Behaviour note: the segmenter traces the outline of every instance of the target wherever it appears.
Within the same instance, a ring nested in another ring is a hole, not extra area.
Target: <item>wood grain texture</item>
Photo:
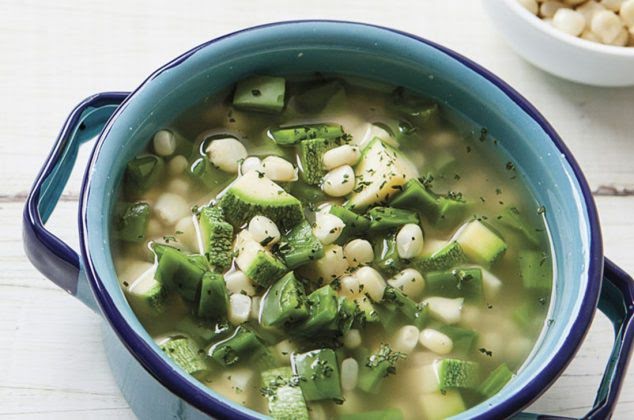
[[[3,229],[0,247],[0,331],[4,344],[0,362],[0,418],[135,418],[112,380],[102,348],[98,317],[51,284],[32,268],[23,254],[19,221],[24,197],[67,114],[78,101],[94,92],[133,89],[154,69],[193,46],[224,33],[262,23],[290,19],[327,18],[368,22],[400,29],[435,40],[475,60],[501,76],[537,106],[560,133],[577,158],[597,196],[604,232],[606,254],[628,271],[634,273],[634,220],[634,166],[630,163],[634,152],[634,89],[600,89],[573,84],[542,73],[512,53],[483,14],[479,2],[459,0],[368,0],[303,2],[234,0],[230,2],[183,0],[179,2],[142,0],[137,2],[88,0],[28,1],[0,0],[0,95],[0,222]],[[530,409],[560,415],[580,415],[590,407],[611,343],[611,329],[605,317],[597,317],[581,351],[559,381]],[[82,165],[88,151],[83,149],[76,170],[51,223],[52,229],[73,246],[77,245],[75,217]],[[614,418],[634,418],[634,374],[630,371]]]

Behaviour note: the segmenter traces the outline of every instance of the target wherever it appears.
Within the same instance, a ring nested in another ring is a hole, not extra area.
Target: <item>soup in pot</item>
[[[533,197],[513,162],[504,157],[503,142],[434,100],[373,81],[316,74],[304,77],[252,76],[188,109],[155,133],[143,151],[127,164],[110,222],[113,258],[120,282],[129,303],[158,346],[176,365],[218,394],[276,419],[438,419],[457,414],[497,394],[514,376],[532,350],[546,320],[553,282],[552,259],[543,208]]]

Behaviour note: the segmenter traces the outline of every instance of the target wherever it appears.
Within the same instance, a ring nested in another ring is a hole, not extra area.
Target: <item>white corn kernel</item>
[[[186,171],[188,167],[188,163],[187,158],[181,155],[177,155],[170,159],[168,163],[168,171],[169,175],[173,176],[177,176],[182,174]]]
[[[345,348],[350,349],[354,349],[358,347],[362,344],[362,338],[359,330],[355,329],[351,329],[343,335],[343,344]]]
[[[558,1],[545,1],[540,5],[539,12],[540,16],[544,18],[552,18],[556,12],[558,10],[565,7],[565,5]]]
[[[614,41],[620,33],[623,25],[619,17],[614,12],[607,10],[596,12],[592,19],[591,26],[592,32],[598,36],[602,43],[608,44]]]
[[[374,257],[374,252],[371,244],[369,241],[362,239],[354,239],[346,244],[344,247],[344,255],[351,267],[358,267],[356,266],[367,264],[373,261]]]
[[[453,342],[450,337],[434,329],[426,328],[421,331],[419,337],[419,341],[421,345],[437,354],[444,355],[450,353],[453,349]]]
[[[171,131],[163,129],[156,132],[153,138],[153,147],[156,154],[160,156],[169,156],[173,154],[176,148],[176,140],[174,135]]]
[[[441,297],[431,297],[424,300],[421,302],[429,307],[430,315],[435,319],[446,324],[454,324],[460,321],[462,308],[463,307],[464,299],[460,298],[453,299]]]
[[[355,389],[357,385],[359,368],[358,362],[353,358],[347,358],[343,360],[341,367],[341,386],[344,391],[351,391]]]
[[[613,41],[609,43],[609,45],[618,46],[626,46],[628,42],[630,33],[628,31],[624,26],[621,30],[621,31]]]
[[[402,327],[396,332],[392,338],[392,348],[396,351],[408,354],[415,348],[418,342],[419,338],[419,331],[417,327],[412,325],[407,325]]]
[[[232,173],[238,173],[238,170],[240,162],[247,157],[247,150],[241,142],[234,138],[228,137],[230,138],[215,139],[210,142],[205,151],[206,155],[213,165],[225,172]]]
[[[188,215],[179,220],[176,224],[174,229],[177,233],[175,236],[178,242],[186,246],[190,250],[194,252],[199,252],[199,248],[198,234],[194,223],[194,219],[192,215]]]
[[[346,166],[341,166],[327,173],[323,178],[321,187],[324,192],[330,196],[335,197],[342,197],[352,192],[355,185],[355,177],[354,172],[351,166],[345,165]]]
[[[313,232],[323,245],[331,244],[337,240],[346,224],[337,216],[330,214],[317,213],[316,216],[315,226],[313,228]]]
[[[614,12],[618,12],[622,6],[623,0],[601,0],[601,3],[605,8]]]
[[[599,3],[595,1],[589,1],[574,9],[581,13],[584,17],[586,21],[586,27],[590,27],[592,19],[596,13],[600,11],[605,10],[605,6],[604,6]]]
[[[573,36],[579,36],[583,31],[586,24],[584,16],[580,13],[571,9],[561,8],[556,11],[553,17],[553,26],[558,29]]]
[[[405,224],[399,231],[396,236],[397,251],[400,257],[404,259],[414,258],[421,254],[424,246],[423,233],[421,228],[416,224]]]
[[[183,218],[191,213],[191,208],[183,197],[174,193],[166,192],[159,196],[152,210],[156,216],[160,219],[163,224],[168,225],[173,225]]]
[[[169,181],[166,187],[166,190],[181,196],[185,196],[189,192],[191,184],[186,180],[180,177],[174,178]]]
[[[360,284],[358,278],[354,275],[348,275],[340,278],[340,286],[339,291],[341,295],[351,298],[357,298],[361,293],[361,289]]]
[[[226,287],[230,294],[245,294],[248,296],[254,296],[256,292],[255,288],[252,283],[242,271],[236,270],[237,271],[230,272],[224,275]]]
[[[630,30],[634,29],[634,0],[625,0],[621,5],[619,14],[624,23],[630,28]]]
[[[570,6],[575,6],[580,5],[580,4],[585,2],[587,0],[563,0],[564,2],[565,3]]]
[[[261,161],[261,169],[265,176],[274,181],[283,182],[289,182],[298,180],[297,170],[292,163],[278,156],[268,156]]]
[[[355,277],[358,279],[364,293],[368,295],[372,301],[379,302],[382,300],[386,286],[386,282],[378,271],[373,268],[368,266],[363,266],[355,272]]]
[[[248,321],[250,315],[251,307],[251,299],[249,296],[237,293],[239,294],[231,294],[229,298],[228,319],[234,325],[238,325]]]
[[[416,270],[412,268],[408,268],[403,270],[387,281],[389,285],[400,290],[409,297],[416,300],[420,296],[424,289],[425,283],[423,276]]]
[[[243,175],[251,171],[257,170],[261,170],[261,160],[257,157],[252,156],[247,158],[243,160],[240,166],[240,174]]]
[[[494,275],[486,269],[482,269],[482,276],[483,290],[485,298],[489,303],[495,301],[496,297],[497,297],[502,286],[502,281],[498,277]]]
[[[326,284],[330,283],[334,280],[344,275],[348,271],[349,266],[343,254],[343,250],[341,246],[333,244],[324,247],[324,256],[313,263],[313,264],[305,266],[308,271],[303,271],[303,273],[306,277],[322,281]]]
[[[281,236],[280,232],[276,224],[270,219],[264,216],[258,215],[251,219],[248,225],[248,230],[254,240],[265,246],[276,244],[280,240]]]
[[[360,152],[358,147],[349,145],[342,145],[327,151],[323,156],[322,161],[325,169],[330,170],[345,165],[354,166],[358,161],[360,157]]]
[[[531,13],[536,15],[538,11],[538,5],[536,0],[518,0],[520,4],[521,5],[527,10]]]

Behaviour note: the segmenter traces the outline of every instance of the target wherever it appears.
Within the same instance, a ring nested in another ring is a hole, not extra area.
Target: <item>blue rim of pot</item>
[[[90,284],[101,311],[126,347],[150,374],[177,396],[206,414],[223,417],[252,418],[249,414],[235,407],[223,398],[216,398],[210,393],[196,387],[186,379],[184,373],[177,372],[140,336],[130,326],[109,295],[93,263],[88,245],[87,206],[92,174],[91,169],[99,154],[100,148],[113,122],[125,109],[126,103],[141,89],[161,73],[181,63],[198,51],[221,40],[254,30],[285,25],[312,23],[330,23],[356,25],[380,29],[410,38],[440,51],[489,81],[535,121],[548,136],[565,158],[574,173],[584,200],[590,228],[590,248],[588,272],[588,285],[582,298],[578,316],[561,346],[537,376],[507,399],[494,406],[476,418],[503,418],[517,412],[539,397],[564,370],[573,358],[588,330],[596,309],[600,291],[603,268],[603,255],[601,235],[596,207],[589,187],[578,164],[555,130],[528,100],[494,74],[467,58],[432,41],[401,31],[372,24],[333,20],[297,20],[271,23],[243,29],[206,42],[181,55],[154,72],[122,103],[102,132],[93,151],[84,176],[80,200],[79,218],[81,257]]]

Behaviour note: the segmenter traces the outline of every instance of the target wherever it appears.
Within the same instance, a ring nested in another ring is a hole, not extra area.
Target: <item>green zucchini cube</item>
[[[266,327],[274,326],[279,327],[305,319],[308,315],[308,308],[306,302],[306,296],[302,285],[296,278],[293,272],[290,272],[273,284],[266,293],[263,298],[261,305],[261,324]]]
[[[262,372],[262,389],[268,400],[268,410],[271,417],[276,420],[309,420],[308,410],[299,384],[290,367],[281,367]]]
[[[299,376],[300,380],[300,386],[306,401],[335,400],[342,400],[342,393],[339,370],[335,352],[330,349],[321,349],[301,354],[293,354],[292,363],[295,374]]]
[[[113,219],[113,236],[118,239],[127,242],[140,242],[144,240],[146,231],[150,217],[150,208],[147,202],[143,202],[129,203],[121,202],[116,205]]]
[[[479,364],[474,362],[455,359],[443,359],[435,364],[439,385],[441,391],[454,388],[465,389],[476,389],[479,383]]]

